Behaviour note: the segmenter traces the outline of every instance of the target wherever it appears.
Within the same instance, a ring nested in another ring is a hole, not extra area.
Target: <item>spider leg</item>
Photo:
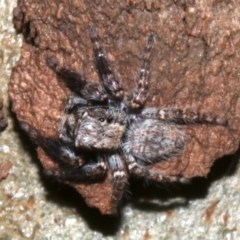
[[[180,124],[189,124],[202,123],[219,125],[226,126],[228,125],[228,120],[220,118],[218,116],[208,113],[203,113],[195,111],[189,109],[169,108],[159,108],[161,109],[155,108],[146,108],[148,109],[144,109],[138,117],[139,117],[143,119],[157,119],[167,121],[171,121]]]
[[[112,199],[112,204],[114,208],[117,206],[122,197],[125,185],[126,185],[127,180],[127,176],[124,170],[124,167],[121,160],[120,156],[117,154],[113,154],[108,157],[108,161],[109,167],[111,171],[112,175],[113,188]]]
[[[90,25],[89,29],[90,37],[93,44],[94,51],[96,60],[96,66],[98,70],[104,86],[110,95],[116,100],[121,100],[123,97],[123,89],[121,83],[116,77],[111,68],[107,60],[103,51],[103,49],[100,42],[100,38],[97,33],[94,27]]]
[[[63,144],[63,143],[52,138],[43,136],[40,132],[25,122],[21,122],[21,127],[29,134],[31,139],[35,141],[37,144],[41,146],[46,153],[48,155],[59,163],[59,168],[46,171],[50,174],[58,177],[62,180],[69,180],[78,181],[82,180],[87,181],[97,180],[105,175],[107,167],[105,162],[99,157],[96,162],[94,161],[88,160],[88,164],[83,158],[83,156],[79,156],[75,153],[74,149],[68,146]]]
[[[70,181],[68,180],[77,181],[92,182],[103,178],[104,177],[106,173],[107,167],[106,163],[99,157],[96,162],[94,161],[82,164],[82,165],[75,166],[67,164],[61,164],[61,169],[60,173],[59,170],[54,172],[51,172],[52,175],[58,176],[61,180],[65,180]]]
[[[108,96],[106,92],[106,91],[102,85],[94,82],[90,82],[90,80],[85,87],[81,92],[81,95],[86,99],[92,103],[96,102],[101,103],[107,102]]]
[[[74,93],[71,93],[68,98],[68,100],[65,107],[65,111],[67,114],[71,114],[75,109],[77,109],[82,106],[86,106],[88,105],[88,101]]]
[[[70,145],[74,145],[74,141],[73,134],[74,130],[72,126],[74,126],[75,122],[75,118],[73,114],[72,114],[67,117],[65,117],[63,118],[61,127],[59,129],[59,139],[66,144]]]
[[[133,109],[141,108],[145,102],[148,96],[149,84],[150,61],[150,55],[154,41],[154,37],[153,34],[149,34],[146,45],[144,50],[142,64],[140,69],[139,78],[136,86],[133,92],[133,94],[130,101],[130,107]]]
[[[89,106],[90,106],[94,104],[95,103],[99,105],[106,103],[107,103],[107,98],[108,98],[107,94],[102,86],[94,83],[88,82],[88,83],[84,89],[82,89],[81,94],[84,97],[81,97],[78,95],[74,93],[70,94],[65,108],[65,112],[69,114],[75,112],[80,108],[78,107]]]
[[[74,92],[78,92],[79,91],[86,85],[86,81],[82,79],[81,75],[72,70],[65,67],[59,64],[59,62],[53,57],[47,57],[46,59],[46,63],[50,69],[51,68],[58,76],[60,76],[63,81],[65,82],[69,89],[70,89]]]
[[[126,158],[127,167],[131,175],[133,175],[137,177],[142,177],[151,180],[159,182],[177,182],[188,183],[189,181],[188,179],[181,176],[173,176],[167,175],[159,171],[151,170],[143,166],[138,163],[133,155],[129,154]]]
[[[66,110],[70,110],[76,105],[82,106],[87,105],[91,105],[93,101],[94,102],[103,102],[107,100],[107,94],[103,86],[102,86],[97,83],[89,81],[88,82],[82,79],[81,75],[70,69],[64,67],[64,66],[60,65],[58,61],[55,58],[51,57],[47,58],[46,57],[46,62],[49,67],[63,80],[69,89],[75,93],[76,94],[72,94],[67,105]]]

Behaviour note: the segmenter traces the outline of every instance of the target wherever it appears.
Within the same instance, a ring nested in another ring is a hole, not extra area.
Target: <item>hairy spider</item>
[[[45,62],[65,83],[72,92],[65,107],[65,113],[59,131],[58,139],[43,136],[40,132],[22,121],[22,125],[42,148],[59,163],[60,170],[50,172],[63,181],[97,181],[104,178],[107,172],[110,171],[113,186],[112,205],[114,210],[122,197],[127,180],[130,175],[160,182],[170,182],[177,181],[184,182],[188,180],[181,176],[169,176],[160,171],[150,170],[147,166],[167,159],[181,152],[187,139],[181,129],[181,124],[210,124],[226,126],[228,121],[207,113],[200,113],[189,109],[169,108],[143,108],[148,96],[150,64],[150,55],[154,40],[153,34],[149,34],[144,51],[136,85],[130,96],[125,93],[121,82],[113,72],[105,55],[95,28],[91,26],[89,30],[95,56],[97,70],[101,79],[101,83],[86,81],[76,72],[63,66],[53,57],[48,57]]]

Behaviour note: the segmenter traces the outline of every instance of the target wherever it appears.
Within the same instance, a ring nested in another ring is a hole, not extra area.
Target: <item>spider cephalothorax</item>
[[[68,115],[64,120],[63,125],[60,130],[59,138],[64,141],[68,141],[73,143],[76,148],[83,148],[102,151],[107,150],[114,150],[120,147],[123,134],[124,134],[127,122],[127,116],[124,112],[119,109],[112,107],[107,108],[99,106],[100,107],[83,107],[79,109]]]
[[[96,66],[102,83],[87,82],[77,73],[60,65],[56,59],[52,57],[46,59],[47,64],[72,91],[65,108],[65,113],[59,131],[59,139],[53,139],[42,135],[37,131],[23,123],[23,127],[30,132],[32,136],[42,148],[58,162],[61,170],[50,172],[62,180],[87,181],[92,180],[96,181],[100,178],[104,178],[108,170],[112,176],[113,191],[112,198],[112,205],[115,209],[122,196],[129,175],[137,176],[156,181],[178,181],[185,182],[186,178],[179,176],[170,176],[158,171],[151,170],[146,166],[169,158],[179,153],[184,147],[187,138],[181,130],[179,124],[212,124],[226,126],[228,121],[214,115],[201,113],[189,109],[169,108],[143,108],[148,96],[150,63],[150,55],[154,40],[153,34],[149,35],[145,47],[136,85],[130,96],[125,93],[124,88],[113,72],[106,58],[96,31],[94,27],[90,27],[90,37],[92,42],[96,60]]]

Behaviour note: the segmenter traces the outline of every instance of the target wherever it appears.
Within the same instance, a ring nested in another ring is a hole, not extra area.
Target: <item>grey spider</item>
[[[150,64],[150,55],[154,41],[154,34],[149,34],[144,51],[136,85],[131,95],[125,94],[122,84],[117,78],[112,70],[101,45],[100,39],[95,29],[92,25],[89,30],[96,61],[96,67],[102,83],[97,83],[84,80],[78,73],[59,64],[55,58],[49,56],[46,60],[47,65],[53,70],[72,92],[65,107],[65,113],[59,131],[58,139],[43,136],[40,132],[23,122],[22,123],[23,128],[28,131],[34,140],[51,156],[58,162],[61,169],[51,173],[61,180],[74,181],[98,181],[106,176],[107,170],[111,173],[113,186],[112,203],[113,208],[116,208],[123,195],[124,188],[130,175],[140,177],[159,182],[188,181],[183,176],[168,176],[162,172],[148,169],[149,165],[168,159],[182,151],[186,142],[186,138],[181,128],[181,124],[209,124],[226,126],[228,121],[207,113],[200,113],[189,109],[169,108],[143,108],[148,97]]]

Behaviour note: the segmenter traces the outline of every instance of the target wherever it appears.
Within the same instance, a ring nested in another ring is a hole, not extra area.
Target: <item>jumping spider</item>
[[[60,170],[50,172],[63,181],[97,181],[104,178],[107,172],[110,171],[113,186],[112,205],[114,210],[122,197],[127,180],[130,175],[141,177],[159,182],[171,182],[178,181],[186,183],[187,179],[181,176],[169,176],[160,171],[150,170],[147,166],[167,159],[181,152],[185,144],[186,140],[184,133],[180,130],[180,124],[209,124],[226,126],[228,121],[206,113],[200,113],[189,109],[169,108],[143,108],[148,97],[150,64],[150,55],[154,41],[154,34],[149,34],[144,51],[136,85],[129,97],[125,93],[122,85],[113,72],[105,55],[95,28],[91,26],[89,30],[96,61],[96,66],[102,83],[97,83],[83,80],[79,74],[59,64],[55,58],[49,56],[45,62],[65,83],[72,92],[65,107],[65,115],[60,126],[58,139],[54,139],[44,136],[38,131],[24,123],[22,125],[42,148],[59,163]]]

